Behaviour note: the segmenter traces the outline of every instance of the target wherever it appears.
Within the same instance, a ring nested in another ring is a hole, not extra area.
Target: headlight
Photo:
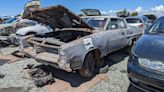
[[[64,50],[60,49],[59,50],[59,66],[63,69],[70,72],[71,71],[72,71],[70,67],[70,64],[67,58],[67,56]]]
[[[60,48],[59,53],[61,56],[64,56],[65,54],[64,50],[61,50]]]
[[[67,63],[67,59],[65,51],[61,49],[59,49],[60,62],[63,64]]]
[[[159,61],[151,60],[143,58],[139,58],[139,63],[143,66],[150,69],[157,70],[157,71],[164,72],[164,63]]]

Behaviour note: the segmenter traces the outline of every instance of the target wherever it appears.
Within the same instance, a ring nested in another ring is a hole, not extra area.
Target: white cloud
[[[107,11],[102,11],[100,12],[104,15],[116,15],[116,12],[118,11],[114,10],[111,10]]]
[[[137,7],[134,11],[138,12],[142,12],[143,10],[143,8],[141,7]]]
[[[153,11],[158,12],[164,12],[164,5],[158,5],[160,6],[156,6],[150,9]]]
[[[143,7],[137,7],[137,8],[133,10],[129,10],[127,11],[133,12],[137,12],[140,14],[138,15],[149,14],[155,14],[157,16],[163,16],[164,14],[164,5],[158,5],[153,7],[149,9],[146,9],[148,10],[141,8]],[[110,10],[108,11],[102,11],[101,10],[102,14],[107,15],[116,15],[116,12],[121,10]]]

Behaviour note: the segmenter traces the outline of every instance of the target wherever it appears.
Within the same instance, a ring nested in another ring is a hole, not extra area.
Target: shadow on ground
[[[0,66],[4,65],[7,61],[0,60]]]
[[[124,49],[120,50],[116,52],[110,54],[105,57],[105,63],[109,65],[109,67],[122,61],[127,57],[129,56],[129,53],[125,50],[127,49]]]

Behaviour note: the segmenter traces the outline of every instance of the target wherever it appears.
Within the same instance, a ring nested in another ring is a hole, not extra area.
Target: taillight
[[[145,26],[142,24],[137,27],[142,28]]]

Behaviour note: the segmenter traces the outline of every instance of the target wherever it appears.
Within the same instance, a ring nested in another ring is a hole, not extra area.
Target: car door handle
[[[121,35],[125,35],[125,33],[123,32],[121,32]]]

